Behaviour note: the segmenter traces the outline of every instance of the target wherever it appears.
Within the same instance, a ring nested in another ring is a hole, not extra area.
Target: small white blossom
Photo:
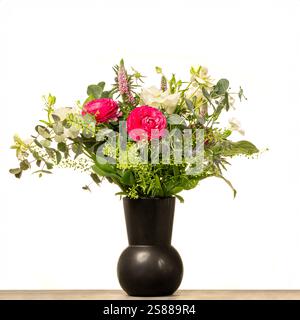
[[[242,135],[246,134],[245,133],[245,131],[241,128],[241,124],[240,121],[239,121],[235,118],[231,118],[228,120],[229,124],[229,129],[232,131],[236,131],[240,133]]]
[[[204,85],[207,87],[213,87],[214,84],[211,78],[208,74],[208,70],[206,67],[200,66],[194,66],[196,67],[191,67],[191,71],[190,69],[191,75],[191,82],[193,82]]]

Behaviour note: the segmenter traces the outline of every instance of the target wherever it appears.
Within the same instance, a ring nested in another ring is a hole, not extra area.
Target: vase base
[[[120,256],[117,269],[119,281],[122,288],[129,296],[152,297],[167,296],[172,295],[178,288],[181,282],[183,274],[183,266],[181,258],[179,254],[173,246],[144,245],[134,246],[128,246]]]

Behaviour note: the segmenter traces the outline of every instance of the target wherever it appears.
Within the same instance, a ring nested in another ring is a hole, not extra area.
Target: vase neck
[[[175,198],[169,197],[171,198],[156,198],[134,199],[124,198],[123,200],[128,239],[129,245],[170,245],[171,243],[173,223],[175,204]]]

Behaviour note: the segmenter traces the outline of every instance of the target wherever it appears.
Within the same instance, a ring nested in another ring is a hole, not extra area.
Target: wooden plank
[[[145,299],[156,300],[154,299],[163,300],[205,300],[300,300],[300,290],[178,290],[173,296],[144,298],[127,296],[123,291],[119,290],[42,290],[44,291],[36,290],[31,291],[29,290],[12,290],[8,291],[0,291],[0,300],[38,300],[83,300],[87,299],[94,300],[128,300]]]

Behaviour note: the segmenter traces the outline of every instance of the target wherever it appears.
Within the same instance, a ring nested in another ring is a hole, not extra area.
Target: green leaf
[[[256,146],[252,143],[248,141],[244,140],[240,140],[242,141],[234,142],[230,141],[226,141],[225,148],[222,153],[225,156],[246,155],[251,155],[259,152],[259,151]]]
[[[199,181],[198,178],[194,178],[191,176],[187,176],[185,175],[180,178],[180,185],[183,189],[188,190],[192,189],[196,187]]]
[[[97,99],[101,98],[105,84],[104,82],[101,82],[97,85],[92,85],[88,86],[87,90],[87,94],[95,99]]]
[[[38,152],[34,151],[32,153],[33,157],[37,160],[41,160],[42,158],[39,154]]]
[[[235,188],[233,186],[230,181],[225,178],[225,177],[221,175],[217,175],[218,178],[220,178],[225,181],[228,186],[232,189],[234,198],[236,197],[237,192]]]
[[[122,196],[126,196],[127,195],[126,192],[120,191],[122,192],[118,192],[114,194],[121,197]]]
[[[188,108],[193,114],[196,119],[197,119],[198,123],[202,123],[203,125],[203,119],[199,119],[201,118],[195,113],[195,108],[194,103],[190,100],[185,98],[185,102]]]
[[[62,142],[59,142],[57,145],[58,150],[62,152],[66,152],[67,151],[67,147],[66,143]]]
[[[192,101],[188,99],[185,98],[185,101],[187,106],[190,111],[194,112],[194,106]]]
[[[105,82],[101,81],[103,82],[99,82],[98,84],[98,88],[99,86],[102,91],[103,91],[105,86]]]
[[[20,179],[22,175],[22,171],[16,174],[15,175],[16,178]]]
[[[33,174],[39,173],[52,174],[52,172],[47,170],[38,170],[32,173]]]
[[[21,171],[22,173],[22,169],[20,168],[14,168],[9,170],[10,173],[15,175],[20,173]]]
[[[40,125],[37,125],[35,128],[35,129],[42,137],[46,139],[50,138],[50,134],[49,130],[45,127]]]
[[[209,101],[210,101],[210,97],[209,93],[205,87],[202,87],[202,92],[205,98]]]
[[[62,156],[60,152],[56,150],[55,149],[56,159],[56,164],[58,165],[60,162],[62,158]]]
[[[51,114],[52,117],[55,122],[59,122],[60,121],[60,117],[59,116],[55,114]]]
[[[232,133],[232,131],[228,129],[226,129],[223,133],[222,135],[224,140],[225,139],[228,138]]]
[[[83,149],[82,151],[82,146],[79,144],[76,143],[72,145],[72,150],[75,154],[74,159],[76,159],[81,153],[82,155]]]
[[[82,187],[82,189],[87,191],[91,192],[91,190],[88,185],[86,185]]]
[[[101,176],[115,178],[118,180],[120,180],[121,177],[118,175],[116,167],[112,165],[108,164],[104,164],[96,163],[92,168],[97,175]]]
[[[91,173],[90,175],[94,182],[98,185],[102,182],[101,181],[98,175],[94,173]]]
[[[173,195],[181,202],[179,203],[184,203],[184,198],[181,196],[177,194]]]
[[[102,96],[101,94],[101,98],[111,98],[112,96],[111,91],[103,91]]]
[[[50,147],[51,143],[52,142],[46,139],[42,140],[41,139],[40,143],[43,147],[47,148]]]
[[[40,148],[43,148],[42,144],[36,139],[33,140],[36,145]]]
[[[45,164],[48,170],[49,170],[53,169],[54,165],[51,163],[45,161]]]
[[[226,111],[228,111],[230,108],[229,99],[229,95],[226,91],[224,97],[224,102]]]
[[[24,160],[20,162],[20,166],[21,170],[26,170],[30,168],[30,164],[28,160],[24,159],[26,160]]]
[[[185,119],[179,115],[177,114],[173,114],[169,115],[167,120],[170,125],[186,125]]]
[[[157,66],[156,65],[155,69],[158,74],[162,74],[162,68]]]
[[[122,184],[123,182],[126,186],[127,185],[131,186],[135,184],[135,179],[133,174],[131,170],[126,170],[122,178]]]
[[[160,179],[158,175],[155,175],[155,188],[159,196],[162,197],[164,196],[164,194],[161,184]]]
[[[48,102],[49,106],[53,106],[56,102],[56,97],[51,95],[50,93],[48,96]]]
[[[225,93],[229,87],[229,81],[226,79],[221,79],[217,82],[216,86],[218,95],[219,94],[220,95],[225,94]]]

